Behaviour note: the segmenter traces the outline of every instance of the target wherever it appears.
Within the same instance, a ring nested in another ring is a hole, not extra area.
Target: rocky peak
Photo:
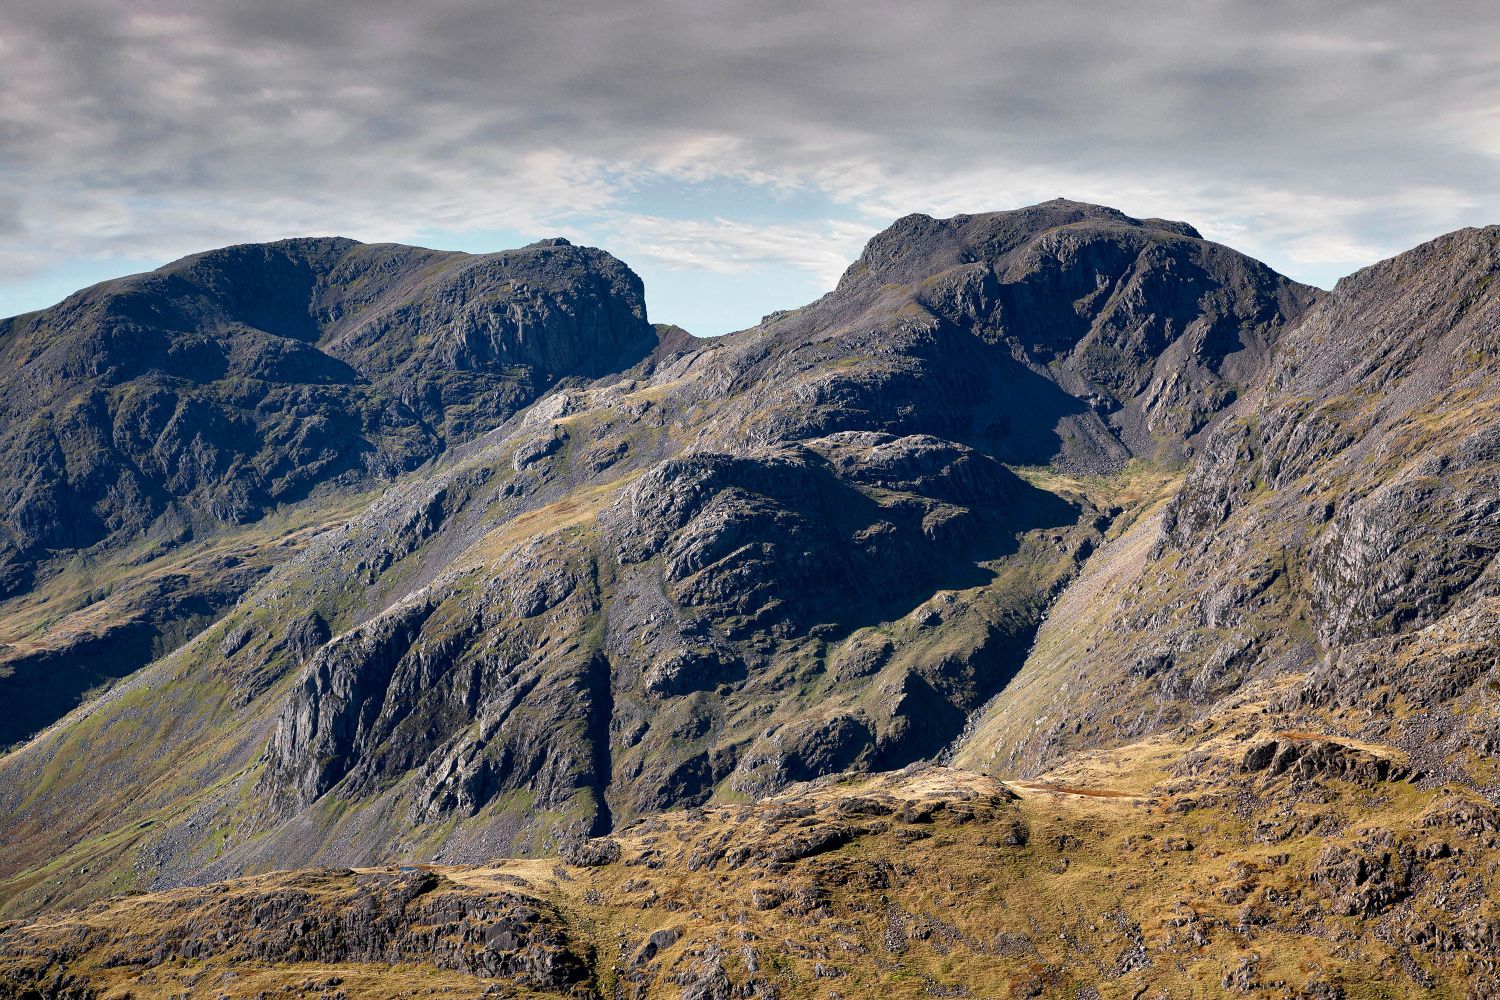
[[[924,382],[943,398],[926,408],[935,413],[960,404],[972,426],[967,439],[1013,462],[1051,462],[1093,471],[1117,469],[1132,457],[1175,460],[1193,452],[1196,438],[1262,372],[1283,329],[1321,295],[1228,248],[1204,240],[1187,224],[1132,218],[1116,210],[1062,199],[1013,211],[938,218],[908,215],[872,239],[832,293],[807,308],[769,318],[763,328],[788,342],[842,341],[822,352],[920,356]],[[962,433],[949,424],[885,425],[888,430]]]
[[[908,283],[922,280],[947,269],[981,260],[992,261],[1048,232],[1064,226],[1147,226],[1114,209],[1060,198],[1021,209],[939,219],[917,212],[903,217],[871,239],[856,263],[846,272],[840,286],[867,273],[882,282]]]
[[[112,536],[130,537],[173,503],[186,506],[189,516],[234,523],[254,518],[265,506],[299,498],[323,480],[404,470],[507,417],[562,377],[604,375],[632,366],[657,347],[638,276],[609,254],[551,239],[516,251],[481,256],[318,238],[228,247],[188,257],[152,272],[94,286],[53,308],[0,323],[0,450],[12,475],[0,478],[0,497],[10,511],[4,539],[13,551],[83,547]]]

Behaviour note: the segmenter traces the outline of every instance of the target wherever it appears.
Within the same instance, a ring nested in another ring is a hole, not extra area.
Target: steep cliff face
[[[1124,738],[1190,716],[1254,677],[1314,667],[1326,703],[1335,665],[1357,657],[1373,671],[1354,690],[1382,689],[1388,697],[1437,682],[1419,675],[1442,657],[1396,658],[1381,667],[1355,651],[1406,642],[1463,614],[1474,616],[1496,593],[1500,533],[1500,399],[1495,370],[1500,354],[1500,228],[1454,233],[1345,279],[1285,337],[1261,387],[1233,408],[1213,432],[1159,521],[1143,525],[1096,569],[1101,577],[1112,574],[1115,591],[1074,610],[1047,639],[1070,653],[1039,656],[1037,684],[1022,671],[1020,688],[997,701],[969,759],[998,752],[996,767],[1038,766],[1066,748],[1091,740]],[[1455,682],[1454,696],[1469,688],[1471,679]]]
[[[409,470],[506,419],[563,378],[601,376],[631,367],[656,348],[656,335],[646,320],[640,279],[608,254],[551,240],[509,253],[474,256],[332,239],[310,239],[213,251],[78,293],[57,307],[0,323],[0,554],[0,598],[42,589],[73,560],[132,564],[251,523],[291,504],[365,489]],[[238,584],[170,587],[145,611],[140,652],[126,651],[106,669],[75,643],[44,641],[38,655],[12,654],[0,687],[19,691],[26,702],[5,713],[0,744],[28,735],[72,706],[86,688],[141,666],[224,609],[258,573]]]
[[[1482,583],[1500,543],[1500,436],[1496,432],[1494,365],[1500,350],[1500,291],[1492,287],[1500,265],[1500,228],[1455,233],[1342,281],[1331,300],[1301,326],[1271,373],[1267,397],[1245,421],[1229,426],[1215,443],[1215,457],[1196,468],[1166,524],[1166,540],[1182,549],[1200,548],[1248,503],[1257,485],[1284,495],[1275,512],[1283,522],[1305,524],[1309,598],[1320,642],[1337,645],[1430,623],[1457,601],[1487,593],[1494,584]],[[1285,497],[1287,487],[1316,473],[1322,480],[1298,502]],[[1244,443],[1252,428],[1257,441]]]

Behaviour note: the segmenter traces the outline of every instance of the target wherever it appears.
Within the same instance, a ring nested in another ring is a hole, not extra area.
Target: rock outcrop
[[[100,906],[82,920],[0,929],[0,949],[7,957],[0,971],[0,996],[83,999],[102,996],[81,977],[58,973],[92,953],[107,952],[106,967],[131,973],[183,962],[234,967],[244,965],[303,965],[327,968],[369,963],[426,965],[480,979],[506,981],[531,990],[582,997],[592,995],[591,955],[575,941],[557,911],[532,894],[468,888],[433,872],[416,869],[392,873],[304,872],[217,886],[213,892],[186,891],[147,902],[117,904],[113,912]]]

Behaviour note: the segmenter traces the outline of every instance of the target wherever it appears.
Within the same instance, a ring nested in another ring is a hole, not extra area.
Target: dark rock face
[[[315,655],[294,702],[294,710],[285,715],[267,753],[272,757],[293,756],[309,768],[289,777],[292,792],[307,802],[323,793],[346,774],[356,759],[356,745],[370,740],[377,724],[387,729],[399,725],[402,716],[412,708],[420,689],[415,675],[399,679],[393,676],[413,646],[431,607],[419,602],[396,608],[359,630],[346,634],[322,647]],[[421,668],[418,663],[410,669],[413,674]]]
[[[506,792],[525,787],[534,809],[585,810],[570,830],[575,836],[592,831],[607,776],[595,773],[589,741],[598,711],[600,660],[585,648],[537,648],[535,631],[523,625],[507,636],[498,627],[507,609],[493,586],[481,599],[486,607],[463,613],[464,593],[455,588],[400,604],[321,648],[304,670],[301,684],[283,711],[266,750],[261,787],[274,817],[289,817],[337,787],[342,800],[374,799],[405,778],[407,810],[413,822],[472,816]],[[599,609],[597,592],[576,590],[546,608],[559,632],[584,624]]]
[[[991,534],[979,523],[985,513],[1003,511],[1024,489],[1009,469],[964,446],[920,436],[901,438],[865,433],[837,435],[750,457],[700,454],[658,465],[635,485],[605,522],[620,525],[619,561],[627,566],[659,557],[669,592],[679,606],[708,614],[734,639],[756,628],[782,626],[806,632],[823,622],[843,630],[901,613],[932,591],[939,580],[962,586],[954,562],[972,564],[998,552],[976,551]],[[898,491],[912,498],[907,504],[879,505],[859,488]],[[706,676],[729,675],[721,664]]]

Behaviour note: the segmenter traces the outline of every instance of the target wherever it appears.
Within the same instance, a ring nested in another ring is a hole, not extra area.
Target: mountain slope
[[[536,851],[673,806],[759,797],[795,781],[840,771],[896,767],[938,754],[1018,667],[1045,607],[1096,545],[1141,476],[1130,457],[1185,454],[1314,293],[1173,223],[1133,220],[1110,210],[1060,201],[1031,209],[941,222],[912,216],[876,239],[829,297],[711,344],[673,340],[617,379],[559,387],[311,541],[216,625],[0,762],[0,810],[15,818],[12,850],[0,864],[13,913],[89,898],[104,890],[307,864],[360,864],[387,858],[473,859]],[[1016,475],[1005,462],[1056,462],[1060,468],[1109,473],[1079,491]],[[58,883],[54,873],[86,866],[90,876]]]
[[[1456,232],[1346,278],[1285,337],[1262,386],[1225,415],[1157,520],[1142,523],[1103,552],[1089,575],[1111,581],[1096,596],[1060,607],[1016,683],[995,701],[959,760],[1008,772],[1044,767],[1071,748],[1128,738],[1195,717],[1251,679],[1289,672],[1311,674],[1292,704],[1320,708],[1337,729],[1395,741],[1429,760],[1428,767],[1487,782],[1490,768],[1482,757],[1499,744],[1482,682],[1494,662],[1493,636],[1500,529],[1500,400],[1495,367],[1500,354],[1500,228]]]

